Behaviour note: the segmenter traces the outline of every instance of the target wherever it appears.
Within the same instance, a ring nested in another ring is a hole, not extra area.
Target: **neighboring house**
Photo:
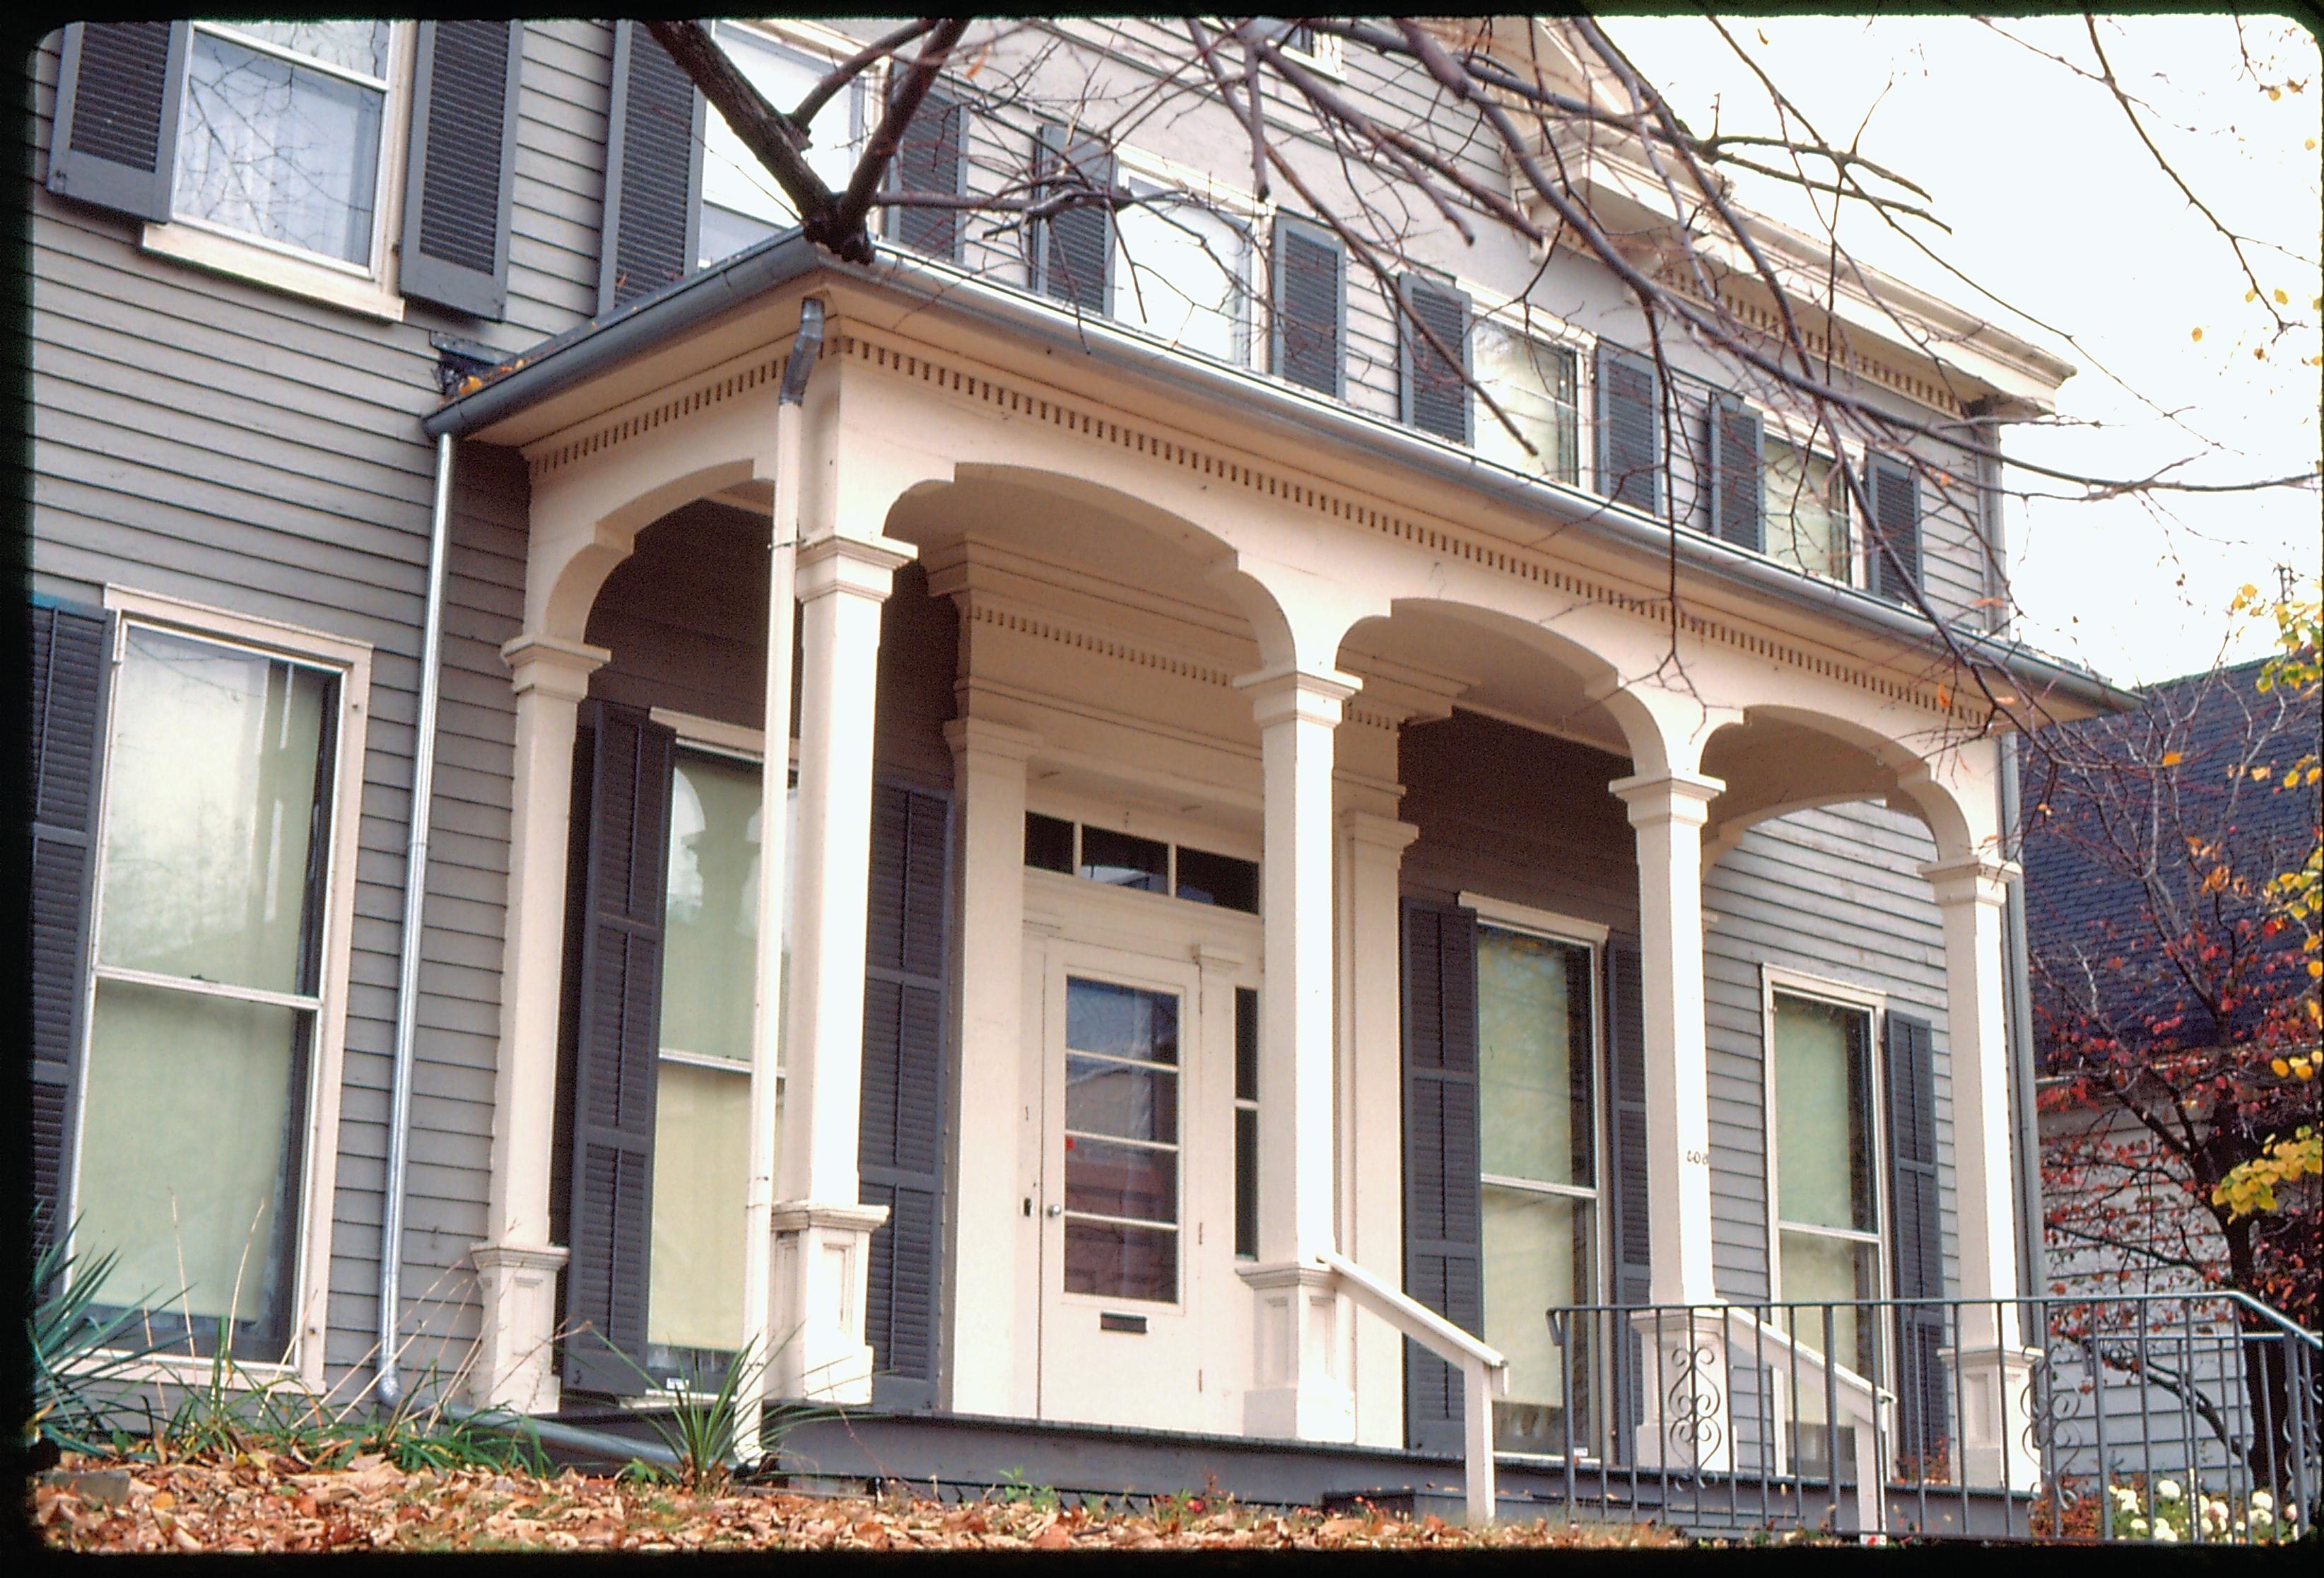
[[[1991,632],[2002,500],[1965,450],[1930,441],[1950,491],[1868,454],[1878,522],[1830,494],[1831,458],[1688,346],[1666,409],[1618,283],[1584,258],[1437,235],[1416,290],[1536,440],[1529,457],[1440,375],[1323,229],[1256,201],[1179,247],[1138,212],[1060,217],[1025,257],[936,212],[902,216],[876,266],[844,265],[798,238],[727,135],[641,27],[576,22],[76,25],[38,51],[32,207],[34,1149],[42,1194],[192,1355],[350,1394],[373,1381],[385,1326],[402,1384],[580,1420],[771,1347],[773,1390],[860,1408],[824,1463],[973,1483],[1108,1444],[1105,1475],[1309,1495],[1435,1474],[1463,1441],[1459,1389],[1388,1323],[1365,1276],[1480,1332],[1509,1361],[1492,1429],[1512,1474],[1564,1450],[1628,1458],[1617,1355],[1562,1369],[1552,1309],[2011,1294],[2017,1288],[1998,742],[1867,546],[1876,528],[1994,675],[2069,718],[2125,698]],[[1928,342],[1842,297],[1860,397],[1942,425],[2039,416],[2070,369],[1966,313],[1914,295]],[[976,189],[1031,148],[961,79],[904,152],[915,177]],[[1232,189],[1249,157],[1237,128],[1186,123],[1163,146],[1111,149],[1116,180]],[[721,26],[736,60],[787,102],[843,35],[778,23]],[[1939,1343],[1897,1351],[1843,1307],[1841,1331],[1879,1384],[1927,1392]],[[1167,38],[1058,24],[1060,83],[1099,47],[1168,49]],[[441,521],[440,691],[425,706],[431,528]],[[297,158],[269,140],[268,92],[310,106]],[[425,927],[411,935],[405,872],[424,844]],[[1585,177],[1610,195],[1626,167],[1600,149]],[[1394,104],[1409,84],[1355,77],[1348,90]],[[1717,413],[1722,485],[1697,462]],[[1643,1442],[1665,1400],[1630,1396]]]

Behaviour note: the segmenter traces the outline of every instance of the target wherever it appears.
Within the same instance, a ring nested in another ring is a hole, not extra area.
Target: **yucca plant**
[[[35,1258],[32,1269],[26,1324],[32,1366],[31,1410],[22,1434],[27,1451],[100,1453],[109,1449],[110,1438],[134,1414],[128,1400],[137,1388],[139,1366],[163,1347],[149,1336],[138,1337],[141,1309],[151,1306],[152,1292],[123,1307],[107,1304],[102,1295],[117,1268],[118,1255],[111,1250],[90,1259],[72,1250],[72,1232],[55,1234]]]
[[[690,1390],[660,1391],[669,1401],[669,1413],[645,1416],[678,1465],[670,1476],[689,1490],[718,1489],[733,1475],[742,1407],[742,1386],[766,1363],[747,1346],[730,1361],[717,1390],[706,1397]],[[763,1404],[761,1417],[761,1456],[758,1464],[742,1466],[746,1474],[772,1464],[781,1437],[797,1426],[836,1414],[825,1408]],[[622,1355],[647,1389],[658,1389],[651,1375]],[[646,1469],[642,1463],[632,1463],[625,1472],[635,1474]]]

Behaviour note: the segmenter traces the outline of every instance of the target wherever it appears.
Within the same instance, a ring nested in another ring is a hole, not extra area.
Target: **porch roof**
[[[1659,558],[1673,551],[1688,568],[1765,596],[1809,607],[1874,635],[1913,641],[1928,639],[1931,626],[1918,613],[1852,586],[1798,573],[1708,534],[1673,531],[1668,522],[1571,485],[1543,481],[1497,464],[1462,447],[1338,404],[1244,368],[1177,351],[1149,336],[880,241],[877,266],[850,264],[809,241],[794,226],[599,318],[591,318],[462,383],[420,425],[427,437],[469,437],[623,365],[762,297],[819,274],[898,297],[923,309],[952,314],[1079,355],[1176,393],[1231,405],[1240,420],[1379,457],[1523,509],[1550,513],[1566,526]],[[2135,711],[2141,697],[2087,669],[2010,640],[1956,627],[1951,634],[1974,662],[1991,665],[2040,698],[2066,699],[2102,713]]]

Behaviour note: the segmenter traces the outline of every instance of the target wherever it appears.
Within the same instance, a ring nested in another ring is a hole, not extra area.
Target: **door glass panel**
[[[1170,1301],[1176,1297],[1178,1196],[1178,997],[1171,994],[1069,976],[1066,986],[1063,1157],[1064,1281],[1066,1291],[1107,1297]]]

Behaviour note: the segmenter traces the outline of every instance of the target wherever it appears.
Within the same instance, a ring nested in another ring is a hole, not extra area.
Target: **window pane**
[[[351,263],[370,263],[376,169],[383,100],[381,91],[287,63],[203,32],[193,35],[180,125],[173,211]]]
[[[715,261],[727,253],[712,250],[711,206],[765,226],[785,228],[796,221],[796,211],[773,178],[747,150],[715,110],[706,114],[702,185],[704,262]],[[715,38],[730,60],[770,103],[785,112],[795,106],[830,69],[832,63],[779,48],[744,30],[724,24],[716,26]],[[811,124],[806,161],[832,189],[844,189],[858,152],[853,142],[852,93],[844,89],[828,101]],[[730,225],[721,231],[721,240],[733,229]]]
[[[385,22],[362,21],[265,22],[238,21],[218,24],[348,70],[384,79],[388,73],[392,24]]]
[[[114,1250],[120,1258],[104,1289],[109,1304],[147,1303],[191,1318],[211,1333],[231,1314],[238,1356],[279,1361],[290,1336],[300,1135],[304,1125],[305,1011],[102,979],[97,984],[87,1059],[75,1210],[79,1223],[74,1243],[84,1262]]]
[[[1238,363],[1247,361],[1247,285],[1249,242],[1228,220],[1189,200],[1159,207],[1120,209],[1115,221],[1120,254],[1116,261],[1113,315],[1185,349]],[[1154,197],[1161,189],[1133,181],[1132,189],[1141,197]]]
[[[1485,1339],[1509,1360],[1509,1398],[1496,1406],[1496,1444],[1506,1450],[1563,1451],[1566,1402],[1563,1356],[1546,1316],[1549,1310],[1592,1302],[1591,1209],[1586,1201],[1487,1186],[1481,1191]],[[1576,1355],[1573,1364],[1576,1415],[1572,1424],[1576,1443],[1587,1440],[1587,1365]]]
[[[1775,1073],[1779,1217],[1787,1223],[1868,1232],[1877,1227],[1868,1119],[1868,1072],[1862,1011],[1780,996],[1775,999]]]
[[[1163,1064],[1177,1063],[1178,998],[1173,994],[1071,977],[1068,982],[1066,1045],[1074,1050]]]
[[[1067,1136],[1065,1142],[1065,1206],[1069,1211],[1171,1223],[1177,1219],[1177,1158],[1175,1151]]]
[[[1235,1254],[1240,1258],[1256,1258],[1258,1251],[1258,1112],[1243,1107],[1234,1112],[1235,1173]]]
[[[706,203],[702,207],[696,266],[706,266],[747,248],[778,231],[778,225]],[[708,119],[717,119],[714,112]]]
[[[1765,506],[1767,552],[1777,559],[1810,572],[1845,580],[1849,573],[1847,513],[1838,488],[1834,465],[1828,457],[1808,452],[1769,437],[1764,446]]]
[[[1877,1250],[1868,1243],[1787,1230],[1780,1233],[1782,1297],[1785,1305],[1809,1305],[1784,1315],[1795,1341],[1814,1352],[1825,1352],[1826,1307],[1830,1306],[1831,1336],[1841,1364],[1863,1375],[1871,1375],[1872,1326],[1849,1301],[1877,1297]],[[1821,1377],[1798,1388],[1801,1417],[1820,1419],[1823,1417]]]
[[[1066,1292],[1106,1297],[1167,1302],[1176,1299],[1177,1234],[1167,1229],[1145,1229],[1109,1223],[1068,1221],[1064,1229],[1064,1286]]]
[[[1074,825],[1071,821],[1028,812],[1025,821],[1026,865],[1068,875],[1074,872]]]
[[[1176,894],[1178,898],[1256,914],[1259,907],[1259,868],[1257,863],[1179,845],[1176,854]]]
[[[654,1344],[733,1351],[741,1346],[745,1189],[748,1176],[750,1082],[746,1072],[730,1072],[663,1060],[659,1066],[653,1171],[647,1337]]]
[[[1480,1092],[1483,1172],[1554,1184],[1591,1185],[1587,950],[1493,927],[1480,927],[1478,946]]]
[[[1177,1074],[1099,1059],[1069,1056],[1066,1060],[1065,1128],[1075,1132],[1175,1144],[1178,1139]]]
[[[1083,826],[1080,876],[1102,883],[1158,893],[1168,892],[1167,872],[1168,846],[1165,844],[1086,825]]]
[[[1528,455],[1489,409],[1480,403],[1475,414],[1475,447],[1480,455],[1524,473],[1566,483],[1578,482],[1578,427],[1576,418],[1576,359],[1571,348],[1542,343],[1501,324],[1480,318],[1474,326],[1471,352],[1475,375],[1538,453]]]
[[[313,991],[321,870],[328,850],[312,844],[316,824],[327,820],[327,733],[335,679],[268,657],[131,625],[117,687],[105,834],[100,959],[106,964],[284,992]]]
[[[761,773],[756,764],[681,751],[675,761],[669,858],[660,1045],[667,1048],[748,1063],[754,1030]]]
[[[1235,992],[1235,1096],[1238,1101],[1258,1102],[1259,1096],[1259,992],[1253,988],[1237,987]]]

